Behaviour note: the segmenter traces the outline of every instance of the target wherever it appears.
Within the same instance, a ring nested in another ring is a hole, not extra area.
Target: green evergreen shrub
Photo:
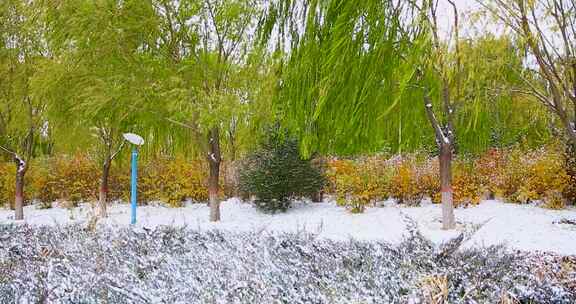
[[[239,187],[242,192],[255,196],[254,204],[259,209],[265,212],[273,213],[279,211],[285,211],[289,208],[292,199],[298,197],[312,197],[323,188],[326,182],[321,170],[313,165],[310,160],[304,159],[300,156],[297,141],[278,132],[274,131],[263,144],[261,148],[246,158],[240,168],[239,177]]]

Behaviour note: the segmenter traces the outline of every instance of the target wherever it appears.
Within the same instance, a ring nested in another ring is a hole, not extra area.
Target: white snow
[[[188,226],[188,228],[201,230],[218,229],[231,231],[278,232],[296,232],[303,231],[318,233],[320,237],[342,240],[352,238],[362,240],[379,240],[395,243],[399,242],[407,231],[403,213],[417,222],[422,234],[436,243],[440,243],[458,235],[464,228],[485,223],[467,242],[465,246],[507,244],[509,248],[532,251],[547,251],[562,254],[576,254],[576,226],[572,225],[554,223],[562,219],[576,219],[576,209],[550,210],[530,205],[509,204],[496,201],[484,201],[474,207],[456,209],[455,213],[458,226],[456,230],[448,231],[441,230],[441,205],[424,204],[420,207],[401,207],[390,201],[383,202],[381,207],[368,207],[363,214],[352,214],[342,207],[336,206],[334,202],[312,203],[296,202],[288,212],[274,215],[260,213],[252,205],[233,198],[221,203],[222,220],[217,223],[208,222],[209,208],[204,204],[188,204],[182,208],[171,208],[159,206],[140,206],[138,210],[136,226],[150,228],[160,225]],[[32,225],[61,225],[74,222],[87,222],[93,212],[89,203],[70,210],[58,208],[40,210],[32,206],[25,207],[25,222]],[[128,204],[113,204],[109,209],[109,217],[100,221],[99,225],[128,226],[130,221],[130,209]],[[0,214],[0,224],[13,223],[13,211],[1,209]]]
[[[14,154],[15,159],[18,161],[17,168],[17,170],[19,173],[25,170],[26,164],[26,163],[18,154]]]
[[[214,153],[209,153],[209,155],[211,159],[213,162],[217,162],[217,160]]]

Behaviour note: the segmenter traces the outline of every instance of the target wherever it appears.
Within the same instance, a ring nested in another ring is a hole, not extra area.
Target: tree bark
[[[440,171],[441,189],[442,217],[443,229],[453,229],[455,226],[455,221],[453,207],[453,195],[451,183],[451,166],[453,150],[454,133],[450,127],[452,124],[450,123],[447,133],[443,130],[434,113],[432,107],[432,103],[427,91],[424,96],[425,108],[427,116],[435,132],[436,143],[440,151],[439,159]],[[453,113],[445,113],[445,115],[450,115]],[[450,107],[445,108],[450,112]]]
[[[440,146],[440,153],[439,157],[440,169],[441,191],[442,213],[442,223],[443,229],[447,230],[455,228],[455,219],[454,215],[452,181],[451,167],[452,159],[452,145],[443,143]]]
[[[210,221],[216,222],[220,220],[220,204],[218,196],[219,190],[219,181],[221,158],[221,154],[219,140],[219,127],[214,127],[209,131],[208,138],[208,143],[209,151],[207,157],[210,169],[210,173],[208,183],[209,200],[210,210]]]
[[[27,163],[14,152],[14,160],[16,167],[15,193],[15,202],[14,206],[15,212],[15,220],[23,220],[24,218],[23,212],[24,198],[24,180],[27,169]]]
[[[565,115],[564,117],[561,117],[563,125],[564,125],[564,129],[566,132],[569,142],[569,144],[574,145],[576,145],[576,117],[573,122]]]
[[[15,186],[15,220],[23,220],[24,218],[23,212],[24,198],[24,186],[25,170],[21,170],[21,167],[17,165],[16,179]]]
[[[100,184],[99,194],[98,213],[99,217],[107,217],[107,208],[108,188],[109,172],[110,170],[111,160],[107,159],[104,163],[102,170],[102,174]]]

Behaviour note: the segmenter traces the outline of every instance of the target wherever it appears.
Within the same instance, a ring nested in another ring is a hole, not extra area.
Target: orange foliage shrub
[[[464,161],[455,161],[453,164],[452,182],[453,192],[453,200],[455,206],[462,205],[468,205],[470,204],[475,205],[479,203],[486,188],[482,185],[482,180],[477,173],[475,167],[472,163]]]
[[[570,159],[560,145],[550,145],[534,151],[526,151],[516,148],[505,150],[490,150],[474,160],[456,158],[453,163],[452,179],[455,205],[477,204],[486,193],[499,197],[506,201],[522,203],[539,200],[548,208],[561,208],[576,200],[576,159]],[[353,212],[362,212],[367,205],[393,197],[404,204],[417,204],[425,197],[430,197],[435,204],[440,202],[440,186],[437,157],[410,156],[387,158],[379,156],[364,157],[352,160],[346,159],[328,159],[325,166],[328,183],[324,192],[336,195],[338,204],[346,207]],[[25,187],[25,196],[29,201],[35,199],[44,203],[44,207],[49,207],[51,202],[61,200],[73,203],[97,200],[101,169],[95,162],[84,155],[76,155],[34,160],[26,174]],[[167,203],[171,206],[180,206],[185,199],[203,203],[208,199],[206,184],[208,170],[204,161],[190,161],[183,158],[159,158],[142,162],[139,169],[139,199],[144,202],[159,200]],[[109,200],[129,200],[130,166],[118,167],[116,162],[111,169],[109,184]],[[15,168],[13,162],[0,163],[0,205],[11,206],[14,200]],[[222,192],[228,195],[234,193],[233,177],[226,175],[233,171],[233,164],[223,164],[221,178]]]
[[[413,160],[403,160],[395,169],[394,174],[390,181],[390,196],[398,200],[399,203],[405,203],[409,205],[414,205],[419,204],[422,199],[424,194],[419,185],[418,174],[418,168]]]
[[[418,187],[423,197],[429,197],[433,203],[440,203],[440,188],[439,167],[439,163],[437,158],[427,159],[427,160],[418,166]]]
[[[551,208],[559,208],[576,199],[576,164],[574,170],[575,174],[569,174],[569,163],[558,145],[551,145],[541,149],[527,152],[518,148],[507,150],[489,150],[483,155],[473,160],[457,158],[453,161],[452,176],[453,198],[456,206],[463,205],[478,204],[483,198],[496,196],[511,202],[526,202],[540,200]],[[353,160],[336,160],[329,163],[328,177],[330,182],[327,192],[335,193],[340,204],[357,209],[371,202],[392,198],[397,199],[400,203],[417,204],[425,197],[430,197],[434,203],[440,203],[440,186],[438,161],[436,157],[430,157],[422,160],[415,156],[396,157],[387,160],[376,157]]]
[[[498,149],[489,149],[486,153],[475,159],[474,163],[475,173],[478,178],[478,180],[485,192],[489,196],[494,196],[495,193],[499,192],[499,188],[502,183],[503,176],[502,172],[507,164],[507,157],[504,152]]]
[[[355,161],[349,160],[330,160],[327,164],[326,174],[329,182],[326,191],[335,194],[339,204],[348,208],[354,213],[358,213],[363,211],[365,206],[376,201],[386,199],[388,195],[388,183],[391,176],[391,167],[380,159],[375,157],[370,157]]]
[[[195,161],[188,161],[182,158],[174,159],[159,159],[151,162],[146,166],[141,178],[140,187],[141,196],[143,201],[159,200],[165,202],[174,207],[180,207],[185,199],[190,199],[196,202],[203,202],[208,200],[208,193],[205,181],[207,178],[207,169],[203,162]]]
[[[83,201],[91,201],[97,199],[100,172],[93,162],[82,155],[76,155],[70,157],[64,156],[52,158],[48,160],[45,166],[39,165],[35,166],[43,171],[32,182],[32,187],[37,189],[36,198],[42,202],[46,203],[50,203],[57,200],[62,200],[76,204]]]
[[[568,147],[564,152],[565,165],[567,177],[567,184],[563,191],[562,195],[566,198],[567,202],[574,204],[576,204],[576,148]]]
[[[14,199],[15,193],[14,195],[15,187],[15,166],[11,163],[0,163],[0,205],[7,207],[13,207]]]
[[[525,203],[532,201],[544,199],[547,192],[552,191],[557,191],[562,193],[570,183],[570,178],[567,173],[564,163],[564,159],[556,146],[553,146],[529,152],[524,152],[517,149],[513,150],[509,155],[505,166],[499,173],[499,177],[496,184],[495,194],[510,202]]]
[[[60,156],[42,160],[37,160],[32,163],[26,176],[25,185],[25,196],[30,199],[35,199],[39,201],[39,206],[47,208],[55,201],[64,201],[74,206],[81,202],[94,201],[98,199],[101,171],[95,162],[84,155]],[[139,200],[145,202],[156,200],[160,200],[167,203],[171,206],[180,206],[183,201],[187,199],[198,202],[206,201],[208,195],[206,187],[207,169],[201,161],[188,161],[181,158],[174,159],[158,159],[142,162],[139,167]],[[115,162],[110,171],[108,201],[120,200],[129,201],[130,193],[130,167],[118,167]],[[15,169],[13,163],[0,163],[0,204],[12,203],[14,198]]]

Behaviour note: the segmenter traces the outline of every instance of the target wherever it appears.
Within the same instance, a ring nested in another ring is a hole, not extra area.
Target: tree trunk
[[[98,213],[99,217],[107,217],[107,207],[108,189],[108,185],[109,175],[111,160],[107,159],[104,163],[102,170],[102,174],[100,184],[99,194]]]
[[[312,202],[317,203],[322,202],[323,200],[323,190],[320,190],[320,191],[313,193],[312,198],[311,197]]]
[[[237,155],[236,149],[237,151],[236,144],[236,138],[233,132],[234,131],[229,131],[229,135],[228,138],[230,146],[230,162],[234,162],[236,159],[236,153]]]
[[[440,146],[440,154],[439,158],[440,168],[441,190],[442,214],[442,225],[445,230],[451,229],[455,228],[455,222],[453,202],[452,179],[451,171],[452,153],[452,145],[450,144],[442,143]]]
[[[566,118],[562,117],[563,120],[564,128],[566,132],[568,138],[569,144],[576,146],[576,117],[573,122],[569,120],[566,116]]]
[[[24,198],[24,179],[26,171],[25,169],[22,169],[22,167],[17,165],[16,179],[15,186],[15,220],[23,220],[24,218],[23,212]]]
[[[210,212],[210,221],[216,222],[220,220],[220,204],[218,196],[219,190],[219,180],[221,159],[221,155],[219,141],[219,127],[215,127],[210,130],[208,137],[208,146],[209,148],[208,157],[207,157],[210,169],[210,173],[208,183],[209,198]]]

